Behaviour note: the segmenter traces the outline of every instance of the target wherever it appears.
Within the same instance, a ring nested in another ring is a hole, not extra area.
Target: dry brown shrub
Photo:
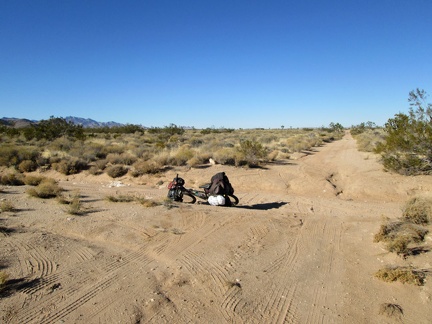
[[[127,174],[128,170],[127,168],[126,168],[122,165],[115,165],[108,167],[106,170],[106,172],[110,177],[115,178],[123,176]]]
[[[15,186],[19,186],[24,185],[24,177],[22,174],[15,172],[6,172],[2,174],[0,174],[0,184],[4,185]]]
[[[110,195],[106,197],[107,200],[111,202],[132,202],[136,200],[137,199],[135,196],[129,195],[122,195],[112,196]]]
[[[407,201],[404,207],[403,216],[404,219],[413,223],[418,224],[427,224],[431,221],[432,217],[432,199],[421,197],[414,197]]]
[[[150,199],[144,198],[138,198],[139,203],[144,207],[155,207],[161,205],[161,203],[155,201]]]
[[[6,284],[7,280],[8,280],[9,276],[6,272],[2,271],[0,271],[0,292],[3,289]]]
[[[19,171],[24,173],[25,172],[31,172],[36,170],[37,168],[37,163],[31,160],[25,160],[20,163],[19,162],[18,169]]]
[[[24,180],[23,180],[26,185],[35,186],[39,185],[45,178],[46,177],[32,175],[29,175],[25,176]]]
[[[28,189],[27,192],[30,196],[40,198],[46,199],[50,198],[54,198],[60,195],[63,190],[54,180],[50,178],[46,178],[37,186],[33,188]]]
[[[214,160],[218,163],[224,165],[235,165],[238,153],[236,149],[234,148],[230,148],[226,147],[218,150],[214,152],[213,157]]]
[[[132,176],[137,177],[146,174],[155,174],[159,172],[160,168],[155,161],[147,161],[139,160],[133,164],[132,173],[131,171]]]
[[[15,208],[13,204],[10,200],[2,200],[0,203],[0,211],[3,212],[11,212],[15,210]]]
[[[171,162],[175,165],[179,166],[186,165],[188,160],[192,159],[195,156],[196,152],[188,145],[183,145],[183,146],[179,148],[177,152],[175,153]]]
[[[381,269],[375,273],[375,277],[386,282],[393,282],[398,281],[405,284],[405,283],[412,284],[420,286],[424,284],[424,280],[426,276],[425,272],[421,270],[417,270],[410,267],[401,267],[398,266],[394,267],[388,267]]]

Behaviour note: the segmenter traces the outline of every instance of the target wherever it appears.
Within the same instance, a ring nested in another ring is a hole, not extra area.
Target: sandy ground
[[[68,193],[81,192],[85,213],[79,217],[68,214],[65,207],[56,201],[31,198],[25,193],[26,187],[5,187],[0,198],[12,200],[17,210],[0,214],[2,230],[0,236],[1,270],[10,274],[10,280],[0,299],[1,322],[10,323],[406,323],[432,323],[432,281],[429,276],[424,286],[382,282],[374,277],[374,272],[387,265],[411,265],[424,269],[432,269],[432,252],[403,259],[385,250],[381,244],[373,242],[373,237],[380,227],[383,217],[396,218],[402,216],[402,206],[411,197],[432,192],[432,176],[406,177],[384,172],[374,154],[358,152],[353,138],[348,133],[343,139],[260,169],[244,169],[217,165],[188,170],[180,168],[160,176],[137,178],[125,177],[118,179],[124,186],[109,186],[116,183],[106,175],[94,176],[83,174],[68,177],[55,173],[45,173],[59,180]],[[178,173],[186,180],[186,187],[195,188],[208,181],[213,174],[222,170],[227,173],[240,199],[239,206],[231,208],[215,207],[204,204],[144,207],[138,203],[113,203],[106,200],[107,195],[134,195],[159,200],[166,198],[168,182]],[[379,310],[382,303],[398,304],[404,312],[400,319],[380,314]],[[432,237],[429,233],[426,244],[430,246]]]

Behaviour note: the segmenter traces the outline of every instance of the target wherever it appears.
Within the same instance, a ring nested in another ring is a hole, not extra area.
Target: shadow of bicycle
[[[248,206],[243,205],[237,206],[235,207],[238,208],[248,209],[259,210],[265,210],[276,209],[280,208],[285,205],[289,203],[286,202],[269,202],[271,203],[266,203],[256,204]]]

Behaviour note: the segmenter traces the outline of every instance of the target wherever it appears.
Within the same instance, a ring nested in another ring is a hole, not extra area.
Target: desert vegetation
[[[423,243],[430,230],[426,227],[430,224],[432,217],[432,199],[423,197],[413,197],[406,202],[403,208],[402,215],[400,219],[393,221],[385,219],[378,232],[374,237],[374,242],[380,242],[384,243],[387,250],[397,254],[405,258],[430,251]],[[418,285],[423,285],[426,275],[425,271],[411,267],[395,265],[388,265],[377,272],[375,276],[383,281],[390,282],[396,281]]]
[[[3,125],[0,129],[0,134],[3,144],[0,148],[0,167],[9,170],[9,179],[2,179],[3,183],[16,185],[22,178],[20,174],[51,169],[67,175],[85,172],[94,175],[105,173],[115,179],[129,174],[134,177],[161,172],[167,168],[179,166],[196,167],[208,163],[210,159],[219,164],[252,167],[261,167],[276,160],[288,158],[292,153],[304,151],[341,138],[343,134],[343,127],[338,123],[331,123],[329,127],[316,129],[253,129],[243,130],[206,128],[201,130],[184,128],[174,124],[161,128],[156,127],[146,128],[136,125],[128,125],[120,127],[88,129],[70,123],[61,118],[52,117],[37,124],[18,129]],[[36,188],[31,191],[36,196]],[[35,177],[33,181],[39,181]]]

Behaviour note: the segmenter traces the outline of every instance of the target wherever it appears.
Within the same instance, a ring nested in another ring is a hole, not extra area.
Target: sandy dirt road
[[[432,177],[406,177],[384,172],[374,154],[358,152],[353,138],[348,132],[344,138],[288,160],[271,164],[262,169],[243,169],[218,165],[189,170],[183,169],[172,170],[157,177],[121,178],[119,186],[106,176],[79,175],[66,177],[56,173],[50,173],[68,193],[79,191],[86,212],[80,216],[69,215],[57,201],[31,198],[25,193],[26,187],[4,188],[0,198],[13,201],[16,211],[1,213],[1,270],[10,274],[8,285],[1,294],[0,305],[1,321],[7,323],[398,323],[432,323],[432,283],[428,279],[423,287],[383,282],[373,277],[375,272],[386,265],[411,265],[424,269],[432,269],[432,259],[429,253],[403,259],[387,251],[372,239],[385,217],[395,219],[402,215],[402,206],[410,197],[429,194],[432,190]],[[167,195],[167,183],[178,173],[186,180],[186,187],[198,188],[218,171],[226,171],[240,199],[239,206],[232,208],[214,207],[204,204],[145,207],[137,203],[113,203],[106,200],[107,195],[134,195],[160,201]],[[398,304],[404,312],[400,319],[381,315],[378,310],[383,303]],[[426,244],[431,244],[430,233]]]

